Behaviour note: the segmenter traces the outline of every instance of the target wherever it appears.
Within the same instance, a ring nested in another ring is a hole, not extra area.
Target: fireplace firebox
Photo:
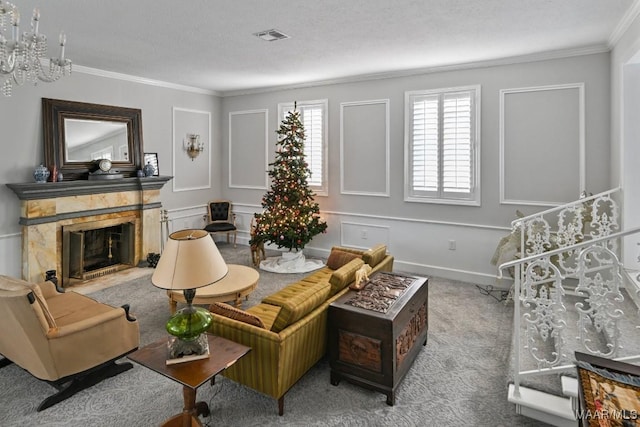
[[[136,218],[120,218],[120,219],[90,222],[63,227],[63,285],[67,286],[75,280],[87,280],[102,276],[134,266],[135,258],[135,240]]]

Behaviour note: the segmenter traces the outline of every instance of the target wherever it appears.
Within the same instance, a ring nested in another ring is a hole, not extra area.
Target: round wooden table
[[[214,302],[225,302],[234,301],[235,306],[241,308],[242,298],[247,298],[250,293],[256,288],[259,277],[259,273],[254,269],[250,267],[241,265],[228,264],[228,274],[222,279],[214,284],[196,289],[196,294],[193,300],[193,304],[210,304]],[[175,314],[178,302],[186,302],[182,291],[167,291],[169,298],[169,303],[171,314]]]

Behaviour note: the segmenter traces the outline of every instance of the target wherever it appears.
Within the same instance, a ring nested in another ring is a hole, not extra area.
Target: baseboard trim
[[[424,264],[403,261],[396,258],[394,261],[394,270],[426,276],[433,276],[446,279],[482,285],[491,285],[496,290],[509,290],[511,284],[511,280],[500,280],[494,275],[480,273]],[[306,255],[312,257],[327,258],[331,250],[317,247],[308,246],[304,250]],[[237,245],[249,245],[250,236],[246,233],[239,231],[237,237]],[[276,246],[272,247],[267,246],[266,249],[278,250]],[[224,237],[220,237],[221,241],[226,241]]]
[[[394,263],[394,270],[404,271],[425,276],[434,276],[457,281],[468,282],[483,285],[490,285],[497,290],[509,290],[510,286],[510,282],[498,279],[497,276],[488,274],[443,267],[404,261],[395,258]]]

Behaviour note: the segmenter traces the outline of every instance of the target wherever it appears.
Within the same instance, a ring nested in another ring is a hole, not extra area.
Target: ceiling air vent
[[[266,41],[274,41],[286,39],[290,38],[289,36],[275,29],[269,29],[271,30],[267,30],[259,32],[252,34]]]

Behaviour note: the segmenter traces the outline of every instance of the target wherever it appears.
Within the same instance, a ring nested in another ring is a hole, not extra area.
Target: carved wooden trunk
[[[396,388],[411,366],[416,356],[427,341],[428,319],[428,278],[409,276],[392,273],[376,272],[371,278],[362,291],[350,291],[330,305],[328,315],[328,342],[331,372],[331,384],[336,385],[343,379],[367,388],[387,394],[387,405],[394,405]]]

